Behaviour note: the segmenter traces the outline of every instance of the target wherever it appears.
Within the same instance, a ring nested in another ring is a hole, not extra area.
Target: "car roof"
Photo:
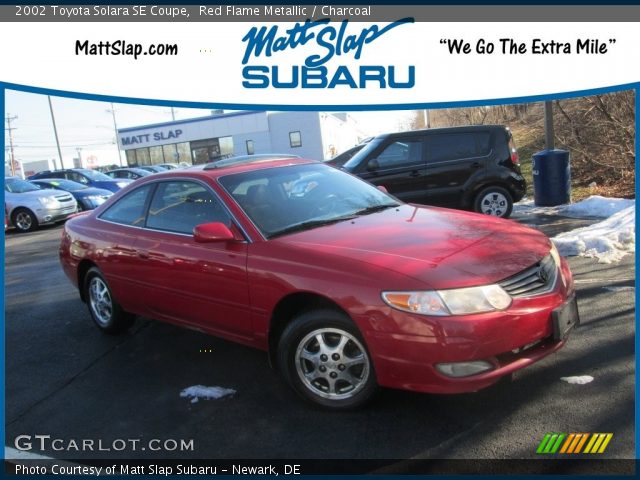
[[[196,166],[188,169],[172,170],[155,174],[144,178],[147,179],[175,178],[176,176],[187,175],[205,176],[211,178],[215,178],[222,177],[227,175],[271,168],[298,165],[312,164],[316,163],[320,164],[322,163],[315,160],[305,159],[298,157],[288,157],[281,158],[278,157],[274,158],[257,158],[253,161],[244,161],[231,164],[222,165],[216,168],[203,168],[207,165]]]
[[[473,132],[499,129],[508,130],[508,127],[501,125],[464,125],[466,126],[444,127],[432,128],[398,132],[378,134],[375,138],[400,137],[424,134],[435,134],[454,133]]]

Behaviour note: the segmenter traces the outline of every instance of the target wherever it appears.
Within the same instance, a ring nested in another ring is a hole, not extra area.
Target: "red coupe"
[[[140,315],[180,325],[266,350],[275,366],[302,397],[327,408],[342,409],[358,406],[370,399],[378,386],[437,393],[471,392],[489,386],[502,377],[531,364],[562,347],[571,328],[579,323],[574,285],[568,265],[544,234],[511,221],[478,214],[405,204],[352,175],[320,163],[294,158],[266,158],[225,160],[202,167],[161,173],[135,181],[92,212],[81,214],[66,223],[60,247],[61,262],[99,329],[111,333],[124,331]]]

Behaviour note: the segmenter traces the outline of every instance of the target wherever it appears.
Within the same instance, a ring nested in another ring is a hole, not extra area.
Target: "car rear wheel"
[[[513,199],[510,193],[504,188],[496,186],[491,186],[481,190],[475,198],[474,209],[476,212],[498,217],[503,218],[508,218],[512,212],[513,206]]]
[[[328,409],[340,410],[358,407],[370,400],[377,389],[375,374],[370,356],[358,331],[346,315],[336,311],[323,309],[303,313],[293,320],[285,329],[280,339],[278,349],[278,364],[284,377],[297,393],[310,402]]]
[[[86,275],[84,284],[85,288],[85,296],[90,314],[96,325],[103,331],[107,333],[119,333],[127,330],[132,324],[134,320],[134,316],[124,311],[114,298],[110,289],[105,279],[99,270],[94,267],[89,270]]]
[[[38,221],[35,215],[29,210],[25,208],[18,208],[13,212],[12,217],[12,222],[16,229],[20,232],[28,232],[36,230],[39,226]]]

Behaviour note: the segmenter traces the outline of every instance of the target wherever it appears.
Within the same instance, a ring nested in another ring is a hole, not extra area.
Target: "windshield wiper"
[[[386,204],[374,205],[364,208],[353,213],[353,215],[358,216],[366,215],[384,210],[390,208],[400,206],[394,203],[395,204]]]
[[[329,219],[310,220],[298,224],[292,225],[283,229],[270,234],[268,238],[273,238],[273,237],[296,232],[327,225],[350,219],[356,218],[356,215],[350,214],[351,215],[337,217]]]

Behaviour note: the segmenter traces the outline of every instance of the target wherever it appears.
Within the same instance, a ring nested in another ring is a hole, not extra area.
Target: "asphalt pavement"
[[[265,353],[192,331],[140,318],[132,329],[121,337],[101,334],[92,324],[86,308],[58,265],[58,247],[61,225],[28,234],[7,233],[5,243],[5,324],[6,446],[13,447],[19,435],[46,435],[63,440],[96,439],[112,446],[115,439],[141,439],[143,446],[149,439],[192,439],[192,450],[152,451],[148,448],[83,452],[33,448],[33,452],[57,458],[81,459],[142,458],[223,459],[396,459],[399,472],[404,461],[427,459],[540,459],[535,450],[547,432],[610,432],[615,434],[601,459],[630,459],[635,457],[634,426],[635,358],[634,342],[635,292],[635,255],[628,255],[618,264],[605,265],[584,257],[569,260],[576,281],[582,323],[562,350],[515,374],[514,378],[473,394],[439,396],[383,389],[372,404],[359,411],[340,413],[320,411],[302,402],[270,368]],[[234,389],[236,394],[215,400],[192,401],[179,395],[184,388],[194,385],[217,386]],[[553,234],[581,226],[591,221],[526,216],[521,221]],[[595,379],[586,385],[567,384],[562,377],[588,375]]]

